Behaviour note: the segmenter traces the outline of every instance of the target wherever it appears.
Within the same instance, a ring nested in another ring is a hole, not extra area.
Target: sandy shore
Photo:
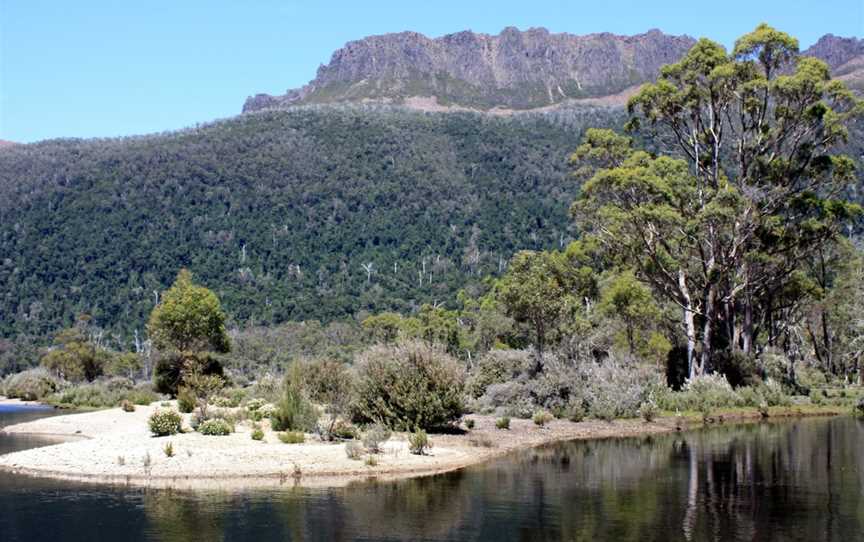
[[[640,420],[621,420],[610,423],[592,420],[577,423],[557,419],[541,429],[530,420],[512,420],[510,430],[496,429],[494,416],[472,416],[476,428],[462,435],[431,435],[433,447],[428,455],[421,456],[409,454],[406,436],[397,434],[386,443],[374,466],[347,457],[344,444],[322,442],[307,434],[307,443],[294,445],[281,443],[274,432],[266,431],[264,441],[251,440],[249,423],[239,424],[235,433],[224,437],[205,436],[192,432],[159,438],[151,437],[146,419],[159,406],[155,404],[128,414],[119,408],[86,413],[57,416],[6,427],[1,432],[69,437],[68,442],[0,456],[0,469],[22,474],[88,482],[188,489],[226,489],[248,487],[272,487],[287,484],[309,486],[339,486],[370,477],[384,479],[425,475],[453,470],[479,463],[511,451],[564,440],[623,437],[676,432],[676,420],[667,417],[648,424]],[[726,416],[726,420],[759,418],[754,412]],[[167,457],[163,449],[168,441],[173,445],[174,457]]]

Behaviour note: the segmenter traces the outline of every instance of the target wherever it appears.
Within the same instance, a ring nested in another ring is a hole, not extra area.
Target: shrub
[[[305,442],[305,435],[303,432],[295,431],[288,431],[280,433],[278,437],[280,441],[286,444],[299,444]]]
[[[266,402],[275,402],[279,400],[282,392],[282,384],[277,378],[270,374],[267,374],[256,380],[251,388],[250,393],[252,397],[260,399]]]
[[[175,453],[174,452],[173,443],[169,442],[167,442],[163,448],[163,453],[164,451],[165,456],[169,458],[174,457]]]
[[[580,363],[576,370],[577,379],[582,385],[577,394],[588,406],[589,411],[594,417],[608,421],[617,417],[632,418],[637,416],[639,407],[660,384],[660,376],[655,370],[636,367],[632,363],[622,362],[610,356],[601,364],[588,361]]]
[[[534,413],[532,420],[535,425],[542,427],[554,419],[552,415],[549,412],[540,410]]]
[[[264,436],[264,432],[263,431],[259,425],[255,424],[254,426],[253,424],[253,429],[251,435],[252,440],[260,441],[263,440]]]
[[[153,374],[153,385],[156,391],[160,393],[175,396],[182,383],[184,370],[193,366],[197,367],[202,375],[208,375],[223,376],[224,370],[220,362],[212,356],[204,354],[197,356],[175,353],[158,358]]]
[[[467,390],[472,397],[479,398],[485,394],[490,385],[504,383],[512,380],[531,367],[532,352],[523,350],[491,350],[483,356],[471,372],[467,381]]]
[[[215,418],[202,421],[198,426],[197,430],[200,434],[210,436],[225,436],[231,434],[234,429],[230,422],[221,418]]]
[[[128,400],[137,405],[146,406],[162,399],[162,396],[154,391],[151,384],[147,382],[136,385],[133,389],[132,389],[125,392],[125,396]]]
[[[465,420],[465,424],[466,428],[470,430],[474,429],[475,425],[475,420],[470,418]]]
[[[391,438],[391,431],[385,426],[381,424],[375,424],[368,428],[366,432],[363,435],[362,442],[367,451],[371,453],[380,453],[382,444]]]
[[[254,398],[247,401],[245,406],[248,411],[251,412],[257,411],[266,404],[266,401],[260,398]]]
[[[758,410],[760,414],[763,418],[768,418],[769,416],[769,407],[768,403],[763,401],[758,407]]]
[[[782,387],[777,380],[770,379],[758,386],[758,389],[760,393],[769,406],[787,406],[791,405],[791,400],[784,392]]]
[[[271,418],[271,423],[274,430],[279,431],[291,430],[296,431],[309,431],[314,430],[318,415],[317,411],[304,394],[301,367],[295,362],[289,369],[284,379],[282,396]]]
[[[510,418],[506,416],[501,418],[500,418],[495,422],[496,428],[504,430],[509,430],[510,426]]]
[[[860,418],[864,418],[864,395],[858,399],[858,400],[853,409],[854,415]]]
[[[329,435],[331,439],[350,440],[357,438],[357,429],[352,425],[343,421],[340,421],[333,425]]]
[[[410,453],[417,455],[424,455],[428,449],[432,447],[426,432],[421,429],[418,429],[409,436],[408,440]]]
[[[377,466],[378,464],[378,460],[375,456],[371,455],[365,458],[364,462],[366,466],[371,466],[369,467]]]
[[[418,428],[428,430],[442,427],[457,421],[463,413],[464,370],[456,360],[438,348],[419,342],[411,342],[395,346],[374,346],[359,356],[359,376],[356,415],[362,420],[381,422],[398,429]]]
[[[654,401],[650,400],[649,401],[643,402],[639,409],[639,413],[645,422],[649,423],[653,421],[656,417],[658,413],[658,408]]]
[[[345,444],[345,448],[346,456],[350,459],[354,460],[358,460],[362,457],[364,449],[360,443],[356,441],[352,441]]]
[[[43,368],[36,368],[23,371],[16,374],[10,375],[4,379],[2,387],[4,394],[10,398],[18,398],[27,401],[35,401],[40,400],[60,389],[62,382]]]
[[[483,396],[477,401],[482,410],[489,410],[494,411],[518,418],[530,418],[536,408],[529,389],[524,382],[516,381],[490,385]]]
[[[191,413],[195,409],[197,402],[195,395],[189,387],[182,387],[178,390],[177,401],[178,408],[181,413]]]
[[[579,401],[572,401],[568,406],[566,411],[568,419],[572,422],[578,423],[584,420],[586,413],[584,406],[581,400]]]
[[[134,412],[135,410],[135,405],[129,401],[125,399],[123,400],[122,400],[120,405],[121,409],[125,412]]]
[[[148,422],[151,433],[155,436],[167,436],[177,434],[181,429],[181,417],[175,410],[164,410],[158,409],[149,417]]]

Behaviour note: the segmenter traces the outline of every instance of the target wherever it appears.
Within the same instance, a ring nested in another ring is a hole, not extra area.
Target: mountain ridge
[[[284,95],[257,94],[248,98],[243,106],[243,113],[306,104],[337,103],[386,103],[427,110],[473,110],[505,113],[587,103],[594,105],[623,105],[628,95],[641,85],[654,80],[662,65],[677,61],[697,40],[687,35],[669,35],[657,29],[629,36],[605,32],[582,35],[555,33],[539,27],[523,31],[508,26],[496,35],[463,31],[434,38],[415,32],[403,32],[370,36],[349,42],[334,52],[328,63],[319,66],[315,78],[301,88],[288,90]],[[802,53],[825,60],[838,77],[854,88],[864,91],[864,39],[826,34]]]
[[[319,67],[315,78],[309,84],[280,96],[260,94],[247,98],[243,112],[306,103],[324,103],[346,101],[375,101],[387,103],[403,103],[406,97],[436,96],[440,105],[454,104],[484,110],[496,108],[532,109],[585,98],[597,98],[619,93],[654,78],[660,67],[680,57],[696,41],[692,37],[667,35],[655,29],[632,36],[598,33],[579,36],[566,33],[551,33],[544,28],[532,28],[524,31],[509,26],[495,35],[464,31],[431,39],[414,31],[372,36],[350,42],[334,52],[328,64]]]

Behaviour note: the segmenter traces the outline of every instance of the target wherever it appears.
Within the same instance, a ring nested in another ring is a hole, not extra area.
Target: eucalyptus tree
[[[701,38],[679,62],[664,67],[656,83],[645,85],[627,104],[631,117],[628,128],[655,142],[671,141],[670,152],[657,156],[634,148],[633,139],[604,130],[590,130],[572,158],[583,174],[591,175],[571,210],[581,228],[638,272],[661,297],[680,306],[687,343],[689,374],[693,376],[709,369],[714,349],[726,347],[750,355],[761,330],[770,342],[777,338],[775,316],[804,259],[819,247],[838,238],[841,225],[859,212],[859,208],[840,199],[844,190],[854,179],[854,161],[833,151],[847,140],[847,124],[862,112],[862,104],[841,82],[832,80],[825,62],[800,55],[796,39],[763,24],[737,41],[731,53],[713,41]]]

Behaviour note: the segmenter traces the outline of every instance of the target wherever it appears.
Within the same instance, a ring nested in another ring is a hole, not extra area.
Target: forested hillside
[[[425,302],[454,303],[456,291],[478,285],[485,275],[499,272],[518,249],[561,247],[573,234],[567,212],[579,186],[568,174],[567,159],[587,126],[621,126],[625,112],[599,108],[499,117],[470,114],[432,114],[391,109],[330,106],[256,113],[176,133],[111,140],[58,140],[3,148],[0,158],[0,337],[46,336],[74,321],[76,315],[85,312],[126,346],[181,267],[189,267],[200,281],[217,291],[234,323],[268,324],[292,320],[337,319],[365,311],[392,309],[407,312]]]

